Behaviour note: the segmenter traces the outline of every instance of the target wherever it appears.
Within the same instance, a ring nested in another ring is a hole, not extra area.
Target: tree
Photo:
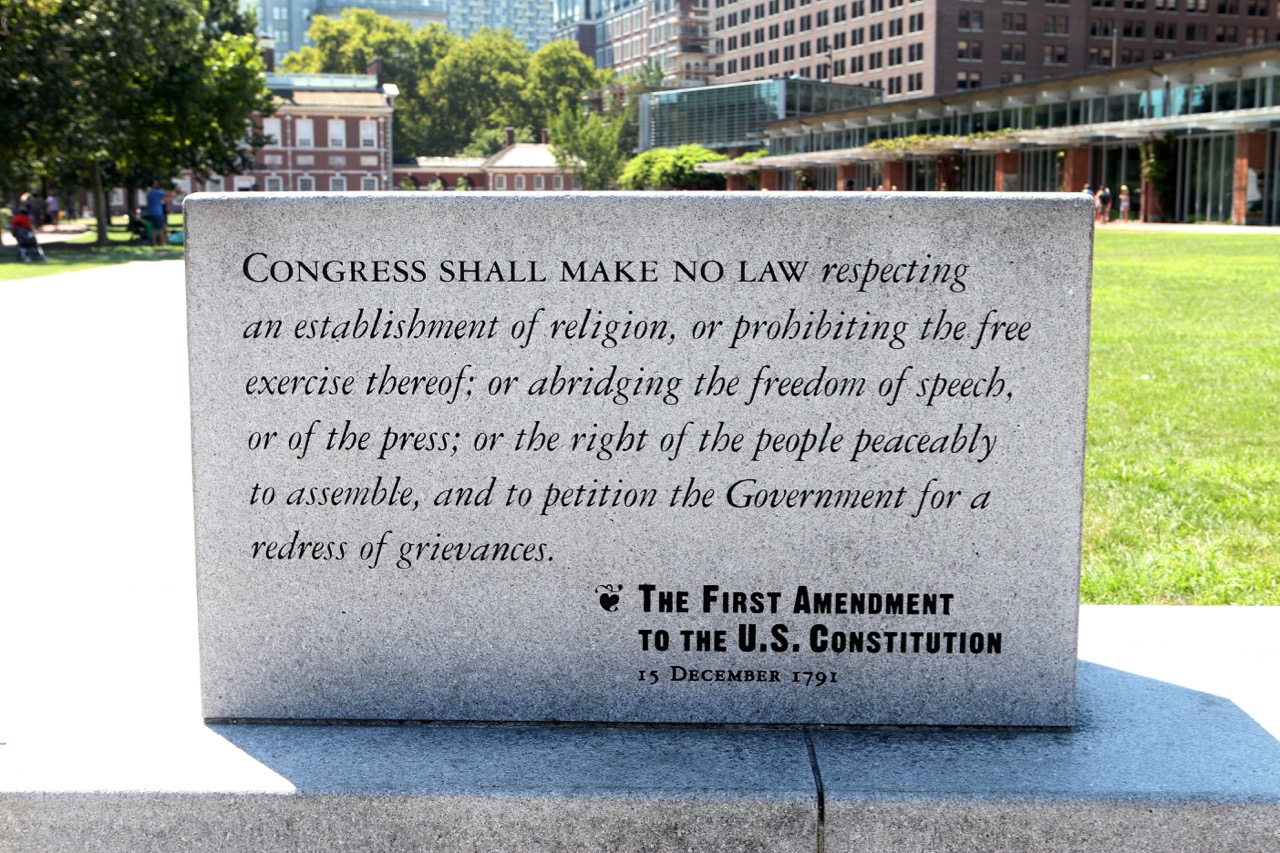
[[[471,139],[466,146],[459,152],[461,156],[474,157],[488,157],[501,151],[506,145],[506,128],[499,128],[495,127],[478,129],[472,135]],[[515,133],[515,142],[520,143],[531,143],[535,141],[531,131],[527,128],[516,128]]]
[[[583,116],[576,106],[567,106],[552,125],[551,139],[552,149],[560,168],[572,170],[577,181],[587,190],[605,190],[610,188],[622,172],[625,156],[620,147],[620,142],[626,123],[621,117],[607,118],[597,114]]]
[[[684,190],[723,189],[725,182],[724,175],[696,171],[695,167],[700,163],[722,161],[728,158],[698,145],[686,145],[675,149],[654,149],[641,153],[629,162],[618,183],[622,189],[635,190]]]
[[[242,147],[251,113],[272,110],[250,19],[230,0],[38,0],[13,17],[9,2],[0,7],[0,26],[11,26],[19,17],[35,42],[42,57],[35,61],[24,46],[19,53],[32,63],[17,71],[17,85],[6,87],[0,110],[17,129],[4,148],[9,175],[24,171],[40,176],[73,175],[92,186],[99,217],[99,242],[106,242],[106,185],[144,175],[166,178],[186,167],[196,173],[239,171],[251,161],[251,152]],[[0,70],[12,73],[7,44]]]
[[[408,154],[427,153],[431,112],[424,94],[423,84],[441,60],[461,39],[438,24],[432,24],[415,31],[406,23],[396,21],[367,9],[345,8],[337,19],[319,15],[314,17],[307,36],[315,43],[286,56],[282,63],[286,71],[297,73],[331,73],[366,74],[373,59],[382,60],[382,82],[395,84],[401,93],[396,103],[392,150]]]
[[[574,43],[567,41],[555,41],[546,45],[533,54],[529,62],[522,98],[526,113],[523,123],[535,131],[549,127],[568,108],[579,109],[582,94],[608,84],[611,74],[597,72],[593,62],[580,51]]]
[[[530,57],[527,48],[508,31],[481,29],[469,39],[453,44],[421,86],[423,99],[430,111],[431,118],[423,150],[434,153],[453,153],[463,149],[478,129],[519,125],[520,98]]]

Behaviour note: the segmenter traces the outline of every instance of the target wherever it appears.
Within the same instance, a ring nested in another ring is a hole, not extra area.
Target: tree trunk
[[[110,212],[107,198],[102,183],[102,177],[99,164],[95,161],[92,167],[94,210],[96,218],[97,244],[104,245],[109,243],[108,231],[107,231],[110,219]]]

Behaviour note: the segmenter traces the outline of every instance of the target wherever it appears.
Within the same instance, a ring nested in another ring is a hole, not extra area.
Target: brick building
[[[461,184],[462,189],[485,191],[555,191],[580,189],[575,183],[572,171],[559,167],[544,134],[542,143],[516,143],[513,129],[508,128],[505,147],[489,157],[421,157],[395,165],[396,185],[409,181],[416,189],[458,190]]]
[[[904,0],[712,0],[716,81],[727,82],[797,76],[878,87],[889,100],[1022,82],[1267,43],[1280,33],[1273,0]]]
[[[710,48],[710,22],[708,0],[556,0],[554,34],[555,39],[574,41],[585,55],[594,59],[597,68],[614,70],[620,75],[642,75],[651,66],[663,71],[662,85],[673,87],[701,86],[710,82],[713,69]]]
[[[399,92],[392,84],[381,85],[375,75],[322,74],[318,75],[268,73],[266,82],[277,102],[277,112],[272,116],[260,119],[260,128],[270,141],[258,154],[253,172],[226,178],[218,188],[227,190],[300,191],[364,191],[393,189],[391,137],[394,101]]]

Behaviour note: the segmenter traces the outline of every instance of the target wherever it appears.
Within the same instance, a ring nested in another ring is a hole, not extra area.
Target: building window
[[[332,192],[345,192],[347,188],[345,176],[334,176],[329,178],[329,190]]]
[[[864,28],[859,27],[851,30],[849,34],[850,39],[849,44],[854,47],[861,45],[865,42],[865,35]]]
[[[1001,74],[1001,85],[1016,83],[1020,83],[1024,81],[1024,72],[1005,72]]]
[[[1109,67],[1113,65],[1113,54],[1111,48],[1108,47],[1104,48],[1089,48],[1089,65],[1096,67]]]
[[[494,188],[498,191],[505,191],[507,187],[505,175],[498,175],[495,177]]]
[[[818,11],[815,15],[815,26],[819,28],[827,26],[830,24],[830,18],[829,13],[826,9],[822,11]]]
[[[1236,43],[1238,40],[1238,28],[1234,25],[1230,26],[1217,26],[1215,30],[1215,41],[1219,43]]]
[[[1007,42],[1001,44],[1001,61],[1008,63],[1025,63],[1026,59],[1025,52],[1025,43],[1019,42]]]
[[[1114,23],[1112,19],[1102,19],[1099,18],[1091,20],[1090,35],[1094,37],[1110,37],[1114,30]]]
[[[1191,42],[1208,42],[1208,25],[1187,24],[1185,32],[1185,40]]]
[[[908,46],[908,63],[915,63],[922,62],[924,58],[924,43],[916,43]]]
[[[563,190],[564,186],[563,175],[558,174],[553,176],[552,185],[553,190]]]
[[[378,191],[378,178],[375,176],[367,176],[361,178],[361,190],[367,192]]]
[[[314,147],[314,127],[313,120],[309,119],[297,119],[294,124],[296,141],[297,147],[304,148],[309,148]]]
[[[305,192],[313,192],[315,189],[315,185],[314,178],[310,177],[299,177],[298,182],[298,191]]]
[[[799,17],[799,32],[806,32],[812,28],[812,16],[807,14]]]
[[[266,178],[266,190],[269,192],[280,192],[283,188],[282,179],[277,176],[270,176]]]
[[[923,73],[919,72],[907,75],[907,86],[909,92],[920,92],[923,88]]]
[[[884,40],[884,23],[879,23],[868,26],[868,37],[872,43]]]
[[[847,15],[847,8],[843,5],[838,5],[833,11],[833,22],[838,23],[845,22]]]
[[[1009,13],[1007,12],[1002,14],[1001,24],[1003,32],[1018,33],[1023,33],[1027,32],[1026,13]]]
[[[857,19],[865,16],[865,0],[856,0],[850,4],[850,19]]]
[[[882,13],[884,8],[884,0],[870,0],[870,13],[875,14]]]
[[[263,120],[262,132],[266,140],[266,146],[279,146],[283,145],[283,137],[281,125],[281,120],[278,118],[267,118]]]
[[[889,21],[889,37],[892,38],[901,37],[903,34],[903,21],[900,17]]]
[[[903,65],[903,48],[899,47],[887,50],[887,63],[888,67],[897,67]]]
[[[956,89],[973,89],[980,88],[981,84],[981,72],[977,71],[958,71]]]
[[[868,66],[869,70],[879,70],[882,66],[883,54],[879,51],[871,53],[868,57]]]
[[[329,147],[334,148],[346,148],[346,125],[345,120],[339,119],[331,119],[327,122],[328,132]]]
[[[1145,38],[1145,23],[1141,21],[1124,20],[1122,27],[1122,33],[1124,38]]]
[[[908,29],[911,33],[921,32],[925,29],[924,22],[924,13],[913,13],[908,19],[909,24]]]
[[[525,175],[516,175],[514,179],[514,189],[517,191],[522,191],[526,189]]]
[[[1045,65],[1066,65],[1068,62],[1068,50],[1066,45],[1045,45],[1043,48],[1043,59]]]
[[[902,88],[902,81],[901,77],[893,77],[888,79],[887,84],[887,94],[890,96],[901,94]]]
[[[1245,44],[1249,46],[1261,45],[1266,43],[1267,39],[1267,32],[1265,28],[1249,27],[1245,29]]]
[[[982,32],[984,20],[982,11],[976,10],[961,9],[958,14],[958,29],[966,31],[971,31]]]
[[[361,148],[377,148],[377,121],[360,121]]]
[[[982,45],[981,41],[963,40],[957,41],[957,59],[964,61],[980,61],[982,58]]]
[[[1069,17],[1065,15],[1050,15],[1045,17],[1044,28],[1044,35],[1068,35],[1068,31]]]
[[[799,43],[799,58],[805,58],[811,56],[811,43],[808,41],[804,41]]]

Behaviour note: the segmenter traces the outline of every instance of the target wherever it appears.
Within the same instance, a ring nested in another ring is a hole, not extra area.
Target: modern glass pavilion
[[[761,188],[855,190],[884,186],[908,190],[1036,191],[1079,190],[1086,184],[1130,185],[1143,219],[1185,222],[1208,221],[1280,225],[1280,44],[938,96],[872,105],[773,122],[765,132],[770,155],[748,164],[710,164],[707,168],[728,173],[730,189],[746,189],[746,174],[757,171]]]

